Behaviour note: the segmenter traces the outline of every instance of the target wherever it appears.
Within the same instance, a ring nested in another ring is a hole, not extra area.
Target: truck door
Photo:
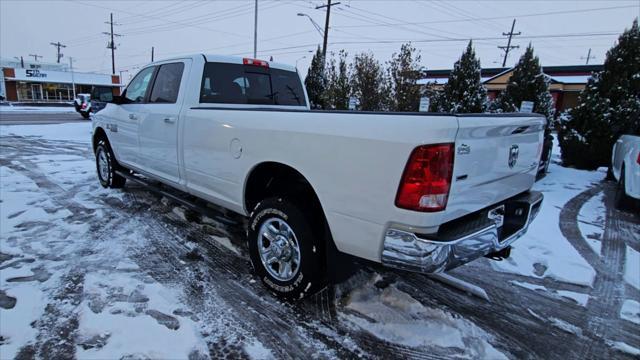
[[[143,116],[140,117],[138,134],[139,140],[139,153],[141,168],[155,175],[175,183],[180,181],[178,158],[178,139],[179,119],[186,79],[190,65],[190,60],[160,64],[150,92],[148,101],[143,108]]]
[[[156,69],[155,65],[140,71],[132,80],[126,89],[123,94],[124,99],[124,103],[119,106],[115,117],[116,121],[115,128],[112,127],[112,134],[110,137],[115,144],[114,148],[119,161],[139,167],[138,150],[138,133],[139,121],[144,115],[142,111],[146,101],[152,79]]]

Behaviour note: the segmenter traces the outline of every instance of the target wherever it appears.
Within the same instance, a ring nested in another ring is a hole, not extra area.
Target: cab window
[[[183,62],[177,63],[162,64],[158,71],[151,93],[149,101],[151,103],[176,103],[181,82],[184,66]]]
[[[129,103],[140,103],[144,102],[147,91],[155,69],[155,67],[148,67],[139,72],[135,77],[130,83],[125,92],[124,96]]]
[[[296,72],[277,69],[272,69],[236,64],[210,62],[205,64],[201,86],[200,103],[248,104],[304,106],[306,103],[300,79]]]

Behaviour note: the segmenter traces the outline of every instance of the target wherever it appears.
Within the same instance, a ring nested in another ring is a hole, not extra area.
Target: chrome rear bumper
[[[507,200],[494,206],[505,205],[507,210],[503,220],[505,225],[500,228],[491,220],[486,220],[483,225],[478,228],[456,236],[457,229],[469,225],[462,223],[454,223],[449,235],[441,234],[428,237],[392,228],[387,229],[382,254],[382,262],[385,266],[423,273],[434,273],[446,271],[469,262],[480,257],[503,249],[507,247],[520,237],[525,234],[531,221],[538,215],[543,198],[542,193],[532,191]],[[469,222],[478,223],[477,218],[485,215],[486,210],[478,213],[475,220]]]

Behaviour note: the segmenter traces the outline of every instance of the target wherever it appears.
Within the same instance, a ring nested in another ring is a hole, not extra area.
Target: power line
[[[42,58],[43,56],[36,54],[31,54],[27,55],[30,56],[34,57],[35,62],[39,61],[38,60],[38,58]]]
[[[502,32],[503,36],[508,36],[508,41],[506,46],[499,46],[497,47],[505,51],[502,67],[505,67],[509,52],[512,49],[519,48],[519,46],[515,46],[511,45],[512,37],[521,35],[521,32],[514,33],[514,29],[516,21],[516,19],[513,19],[512,26],[510,32],[506,33]]]
[[[57,63],[60,63],[60,60],[63,56],[60,51],[61,48],[66,48],[66,45],[61,44],[59,41],[56,43],[51,42],[50,44],[57,48]]]
[[[472,20],[494,20],[516,18],[520,18],[551,15],[583,13],[588,12],[606,10],[637,8],[639,7],[634,5],[632,6],[622,6],[608,7],[573,10],[558,11],[535,13],[499,16],[489,17],[485,17],[444,20],[438,20],[418,22],[406,22],[392,23],[373,25],[346,25],[340,26],[341,28],[356,27],[394,26],[399,25],[417,25],[434,24],[449,23],[466,22]]]

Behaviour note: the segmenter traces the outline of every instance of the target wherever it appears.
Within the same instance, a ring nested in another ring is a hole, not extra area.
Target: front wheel
[[[286,199],[280,198],[270,198],[259,203],[251,214],[248,232],[248,242],[251,261],[256,273],[267,287],[280,297],[286,300],[296,300],[312,294],[321,289],[326,284],[321,237],[318,232],[314,230],[313,222],[294,204]]]
[[[96,164],[98,176],[101,185],[105,188],[122,188],[127,179],[116,173],[116,164],[115,159],[108,143],[104,140],[99,140],[95,153],[96,157]]]

